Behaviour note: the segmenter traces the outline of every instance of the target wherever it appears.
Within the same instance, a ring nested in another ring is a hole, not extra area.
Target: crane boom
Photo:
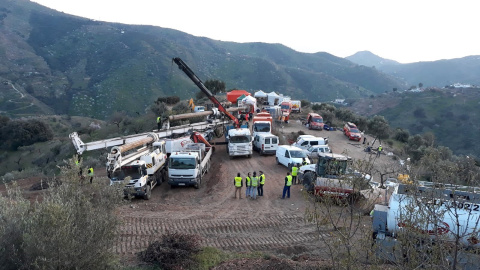
[[[207,89],[203,83],[194,73],[183,60],[179,59],[181,58],[175,57],[177,58],[173,58],[173,62],[175,62],[178,66],[200,89],[218,108],[221,112],[228,116],[234,123],[235,128],[239,128],[240,124],[239,120],[223,107],[223,106],[215,97],[211,92],[211,91]]]

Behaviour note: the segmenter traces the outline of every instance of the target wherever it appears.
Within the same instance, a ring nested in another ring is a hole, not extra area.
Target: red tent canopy
[[[247,96],[251,95],[250,93],[244,90],[231,90],[233,91],[227,92],[226,96],[228,101],[232,102],[232,104],[236,104],[237,102],[238,97],[242,96],[243,95]]]

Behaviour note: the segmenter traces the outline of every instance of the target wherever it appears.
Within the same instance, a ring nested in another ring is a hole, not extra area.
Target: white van
[[[309,137],[304,137],[300,139],[299,139],[294,143],[291,145],[305,150],[306,150],[312,146],[317,145],[328,145],[328,140],[327,138],[317,137],[313,137],[307,136]]]
[[[253,145],[253,149],[259,152],[261,154],[259,155],[268,154],[275,154],[277,150],[279,141],[279,137],[270,133],[257,133],[254,138]]]
[[[301,166],[304,157],[308,165],[309,163],[310,165],[310,161],[303,150],[297,147],[292,146],[288,145],[280,145],[277,150],[276,153],[276,160],[278,164],[281,164],[287,167],[288,167],[290,171],[292,167],[294,164],[300,164]]]

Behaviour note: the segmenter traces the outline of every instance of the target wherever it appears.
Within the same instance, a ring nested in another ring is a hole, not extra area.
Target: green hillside
[[[224,81],[228,89],[237,89],[273,91],[289,95],[297,99],[308,99],[312,101],[325,101],[337,98],[361,98],[405,85],[401,81],[371,68],[364,67],[326,53],[300,53],[279,44],[222,42],[186,34],[179,31],[159,27],[127,25],[94,21],[53,11],[26,0],[0,0],[3,7],[0,11],[2,20],[0,27],[0,60],[0,80],[9,82],[25,95],[21,101],[31,105],[29,109],[36,114],[59,114],[80,115],[104,119],[116,111],[125,111],[130,114],[141,113],[159,96],[176,95],[182,98],[194,97],[198,90],[194,84],[171,63],[173,57],[181,57],[202,80],[215,79]],[[0,110],[11,118],[29,114],[18,109],[17,103],[5,97],[0,99]],[[11,93],[14,87],[7,87]]]

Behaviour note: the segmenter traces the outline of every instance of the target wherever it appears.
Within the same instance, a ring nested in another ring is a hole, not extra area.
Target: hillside
[[[406,82],[410,86],[416,86],[420,83],[428,87],[442,87],[458,83],[474,85],[480,85],[480,56],[469,56],[461,58],[435,61],[411,63],[409,64],[401,64],[395,61],[383,58],[368,51],[358,52],[351,56],[345,58],[357,64],[376,68],[379,70]]]
[[[441,90],[431,90],[419,93],[408,92],[383,94],[374,98],[364,99],[354,101],[350,109],[356,113],[369,116],[376,115],[382,115],[388,120],[390,127],[395,128],[397,127],[409,130],[410,134],[422,134],[428,132],[434,133],[436,140],[435,144],[449,147],[456,155],[473,155],[477,156],[480,151],[480,139],[474,135],[480,132],[480,127],[478,124],[480,121],[480,91],[477,89],[443,89]]]
[[[313,101],[324,101],[345,97],[365,97],[405,85],[401,81],[371,68],[354,64],[347,60],[325,53],[306,54],[297,52],[279,44],[222,42],[186,34],[175,30],[149,26],[138,26],[101,22],[68,15],[48,9],[26,0],[0,0],[1,5],[0,14],[0,80],[5,83],[0,99],[0,112],[12,117],[40,114],[62,114],[87,116],[97,118],[106,118],[115,111],[125,111],[130,114],[141,113],[159,96],[176,95],[182,98],[189,98],[199,91],[194,84],[171,64],[172,57],[181,57],[202,80],[215,79],[224,81],[228,89],[237,89],[273,91]]]

